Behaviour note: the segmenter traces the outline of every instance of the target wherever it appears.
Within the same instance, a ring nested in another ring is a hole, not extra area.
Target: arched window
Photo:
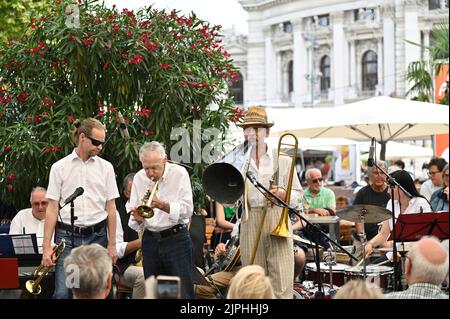
[[[241,72],[237,72],[238,77],[235,78],[231,80],[229,84],[229,88],[230,96],[233,96],[235,104],[238,104],[243,105],[243,80]]]
[[[326,92],[330,87],[331,79],[331,74],[330,70],[331,66],[331,61],[330,56],[326,55],[321,58],[320,63],[320,71],[322,74],[320,80],[320,87],[322,92]]]
[[[362,63],[362,89],[365,91],[371,91],[375,90],[378,83],[378,75],[377,54],[370,50],[365,52],[363,56]]]
[[[293,62],[291,59],[288,63],[288,87],[289,93],[293,92]]]

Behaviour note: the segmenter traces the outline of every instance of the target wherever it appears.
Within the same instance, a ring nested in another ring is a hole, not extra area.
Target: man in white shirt
[[[36,234],[38,248],[40,253],[42,253],[42,244],[44,233],[44,227],[47,207],[48,205],[48,201],[46,197],[46,189],[42,187],[36,187],[32,189],[30,198],[31,208],[24,209],[19,211],[13,219],[10,226],[9,234]]]
[[[193,279],[193,247],[187,226],[193,211],[193,200],[190,180],[186,169],[178,165],[168,163],[165,149],[160,143],[156,142],[145,143],[140,149],[139,157],[143,167],[134,177],[130,200],[132,216],[130,217],[129,226],[137,231],[145,230],[142,239],[142,249],[144,273],[146,278],[161,275],[178,276],[181,280],[181,299],[194,298]],[[135,209],[140,206],[145,195],[154,188],[157,181],[157,190],[149,206],[154,210],[154,216],[150,218],[142,218]]]
[[[271,280],[276,298],[293,299],[294,264],[294,255],[291,223],[288,221],[290,238],[271,236],[270,234],[278,224],[282,215],[282,209],[269,203],[264,195],[248,181],[248,197],[249,211],[245,212],[241,220],[240,239],[241,260],[243,266],[254,264],[262,266]],[[259,105],[249,107],[243,122],[238,125],[244,128],[244,136],[252,147],[252,151],[249,169],[254,175],[256,179],[273,193],[283,200],[285,199],[291,164],[291,159],[284,156],[277,157],[276,151],[269,149],[265,141],[269,134],[269,129],[274,123],[267,123],[267,115],[265,109]],[[294,168],[290,204],[296,208],[301,201],[303,191]],[[258,235],[260,227],[263,228],[258,242]],[[263,214],[266,214],[264,223],[261,227]],[[274,184],[269,183],[273,180]]]
[[[117,261],[116,240],[116,209],[115,200],[119,195],[113,166],[107,161],[97,156],[105,142],[106,133],[103,124],[95,119],[90,118],[83,120],[74,132],[74,140],[77,145],[73,152],[52,165],[49,176],[49,182],[46,195],[49,201],[44,231],[42,264],[47,267],[54,265],[55,258],[52,254],[52,248],[49,242],[55,229],[55,243],[59,244],[64,239],[66,247],[56,264],[55,273],[55,290],[53,298],[69,298],[69,292],[65,277],[63,265],[65,257],[69,255],[73,248],[83,245],[97,243],[107,248],[113,262]],[[64,202],[80,187],[84,188],[84,192],[73,200],[75,220],[73,232],[71,224],[71,209],[70,204],[64,206]],[[72,238],[75,242],[72,247]]]

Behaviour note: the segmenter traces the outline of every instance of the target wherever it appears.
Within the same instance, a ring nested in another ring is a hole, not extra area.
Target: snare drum
[[[377,286],[384,289],[388,288],[389,283],[390,284],[393,273],[393,267],[386,266],[370,265],[366,265],[366,282]],[[363,274],[363,266],[356,266],[347,269],[344,271],[345,275],[345,282],[354,279],[363,279],[364,275]]]
[[[333,285],[342,286],[345,282],[344,270],[350,268],[351,266],[345,264],[337,263],[332,266],[332,277]],[[317,270],[316,263],[306,263],[305,269],[306,267],[306,279],[316,282],[317,278]],[[322,283],[330,283],[330,271],[329,266],[326,265],[325,262],[320,262],[320,270],[322,277]]]

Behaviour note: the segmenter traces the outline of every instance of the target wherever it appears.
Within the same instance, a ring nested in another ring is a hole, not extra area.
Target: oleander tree
[[[236,108],[228,92],[228,83],[239,78],[228,53],[221,45],[220,28],[198,19],[194,13],[184,17],[176,11],[169,12],[148,6],[136,12],[125,9],[121,12],[94,1],[76,1],[58,0],[53,2],[49,10],[31,19],[26,31],[21,38],[0,43],[0,195],[3,202],[15,204],[17,208],[27,207],[31,188],[37,185],[46,186],[51,165],[72,151],[74,145],[70,135],[76,122],[88,117],[98,118],[107,128],[107,140],[102,156],[114,165],[120,190],[122,178],[130,172],[140,170],[138,150],[144,141],[156,140],[164,143],[168,151],[180,141],[180,134],[171,134],[175,128],[181,128],[187,141],[198,141],[188,145],[187,163],[208,143],[219,143],[231,123],[239,120],[243,113]],[[190,172],[196,209],[202,208],[205,197],[200,183],[205,161],[193,163]],[[216,128],[222,136],[203,136],[200,140],[191,138],[200,129],[201,133],[207,128]],[[123,118],[130,138],[118,127]]]

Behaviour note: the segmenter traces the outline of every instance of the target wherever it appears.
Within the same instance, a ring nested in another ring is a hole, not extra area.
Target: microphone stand
[[[78,218],[74,213],[74,200],[77,198],[74,198],[74,199],[70,201],[70,214],[71,218],[70,219],[71,223],[71,227],[72,231],[71,234],[71,238],[72,250],[74,247],[74,242],[75,220],[79,219]],[[68,204],[69,202],[66,203],[66,204],[60,207],[60,210]]]
[[[263,192],[269,195],[274,199],[275,199],[278,205],[289,210],[289,212],[294,214],[298,216],[306,225],[306,229],[311,232],[313,238],[315,243],[316,256],[315,256],[317,268],[317,274],[319,289],[316,293],[316,298],[324,298],[322,286],[322,280],[320,272],[320,266],[319,245],[320,235],[326,238],[332,243],[354,260],[357,261],[359,260],[346,250],[339,244],[322,231],[319,225],[315,225],[310,222],[305,218],[299,214],[298,210],[294,209],[281,199],[277,196],[272,193],[259,182],[256,179],[253,175],[248,173],[246,175],[249,180],[260,192]]]
[[[373,164],[377,169],[379,171],[383,173],[387,178],[387,182],[390,188],[391,193],[392,227],[393,252],[393,257],[394,279],[394,291],[397,291],[398,287],[399,264],[397,258],[397,253],[395,227],[395,213],[394,194],[394,190],[395,186],[401,189],[410,199],[414,197],[407,191],[392,177],[382,168],[374,161]]]

